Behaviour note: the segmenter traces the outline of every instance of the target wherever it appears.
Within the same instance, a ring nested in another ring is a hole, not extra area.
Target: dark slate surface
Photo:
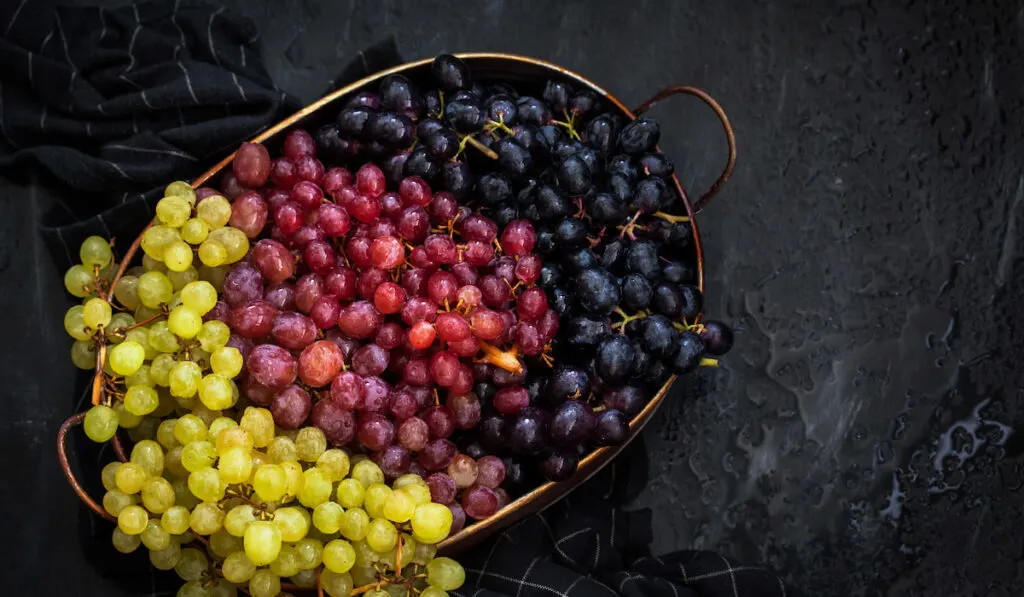
[[[312,100],[350,52],[392,33],[408,58],[461,50],[494,50],[532,55],[578,70],[633,105],[667,84],[694,84],[710,91],[725,105],[738,131],[740,162],[731,183],[700,217],[708,265],[708,312],[738,327],[738,346],[723,369],[703,373],[675,396],[646,431],[653,483],[637,505],[656,509],[656,551],[693,546],[719,550],[750,563],[765,563],[811,595],[1021,595],[1022,465],[1024,298],[1024,172],[1021,168],[1024,12],[1007,2],[847,2],[510,2],[369,2],[232,0],[226,4],[257,21],[269,70],[283,88]],[[87,565],[75,538],[80,513],[56,466],[52,438],[76,400],[63,330],[61,280],[33,230],[53,201],[43,185],[0,182],[0,298],[5,416],[0,418],[5,500],[20,504],[4,541],[16,557],[2,559],[8,587],[47,595],[108,594],[116,590]],[[691,100],[674,99],[654,111],[664,121],[664,149],[678,162],[684,183],[696,193],[715,178],[725,150],[712,114]]]

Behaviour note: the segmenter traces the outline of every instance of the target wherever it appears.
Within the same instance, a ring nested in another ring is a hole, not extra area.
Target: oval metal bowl
[[[695,96],[713,109],[720,120],[726,133],[729,155],[723,172],[708,192],[692,203],[677,178],[673,177],[675,189],[686,207],[694,237],[694,255],[700,290],[704,290],[704,265],[700,234],[694,217],[717,192],[730,174],[735,160],[735,147],[732,129],[721,107],[702,90],[684,86],[665,89],[632,111],[607,91],[588,79],[567,69],[538,59],[502,53],[466,53],[457,55],[469,64],[477,81],[505,81],[538,93],[547,79],[564,79],[578,88],[586,87],[598,94],[609,107],[632,119],[659,101],[672,95],[685,94]],[[499,530],[549,506],[570,492],[610,462],[643,428],[662,404],[675,378],[669,379],[631,421],[628,439],[623,444],[594,450],[582,459],[575,474],[568,480],[557,483],[547,482],[515,500],[490,518],[471,525],[440,543],[443,553],[456,554],[478,543]],[[375,89],[382,78],[399,72],[414,81],[427,82],[431,58],[404,64],[372,75],[335,91],[254,137],[252,141],[272,146],[279,145],[290,130],[297,127],[312,127],[332,120],[350,95],[366,89]],[[69,418],[61,428],[58,438],[58,454],[70,484],[82,500],[99,515],[106,516],[105,511],[81,487],[68,464],[66,445],[68,429],[81,422],[84,415],[80,413]],[[194,181],[194,188],[213,181],[232,164],[233,154],[226,157]],[[116,437],[113,441],[115,453],[124,461],[124,451]]]

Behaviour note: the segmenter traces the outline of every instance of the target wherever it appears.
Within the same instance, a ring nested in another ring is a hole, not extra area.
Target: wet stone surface
[[[721,369],[705,371],[681,384],[644,433],[650,457],[650,487],[635,505],[656,510],[655,552],[699,546],[770,567],[810,595],[1019,595],[1024,591],[1020,531],[1024,526],[1024,374],[1019,364],[1024,353],[1024,183],[1022,129],[1024,12],[1006,2],[843,2],[634,2],[625,7],[585,2],[533,3],[503,1],[421,3],[230,0],[225,4],[257,21],[269,70],[284,89],[313,100],[357,48],[393,34],[409,59],[444,51],[493,50],[533,55],[579,71],[632,105],[669,84],[692,84],[708,90],[722,102],[736,126],[740,158],[733,180],[700,217],[707,263],[707,313],[737,327],[737,346]],[[4,292],[0,308],[25,315],[2,324],[5,337],[31,334],[40,341],[5,358],[10,416],[3,420],[5,453],[31,448],[18,473],[38,492],[31,528],[16,536],[19,551],[31,558],[49,557],[39,533],[59,536],[75,526],[73,500],[55,466],[50,439],[73,402],[70,364],[48,364],[68,349],[60,328],[60,278],[28,232],[47,205],[45,195],[3,185],[4,196],[24,192],[25,201],[0,200],[0,288],[23,287],[18,296]],[[663,149],[675,160],[684,185],[696,196],[713,181],[724,158],[724,143],[711,113],[691,100],[673,99],[652,112],[663,121]],[[74,559],[69,565],[83,586],[104,587],[91,569]]]

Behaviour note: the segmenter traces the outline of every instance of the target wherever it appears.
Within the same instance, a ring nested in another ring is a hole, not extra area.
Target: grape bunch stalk
[[[463,584],[464,572],[455,560],[435,557],[437,543],[449,535],[454,517],[449,507],[431,502],[430,486],[418,475],[405,475],[386,485],[383,471],[365,455],[328,447],[327,438],[319,428],[277,429],[271,410],[245,405],[235,381],[245,365],[240,350],[232,345],[229,326],[219,320],[202,320],[216,305],[228,267],[249,253],[248,236],[235,226],[231,202],[219,194],[196,194],[186,183],[172,183],[157,206],[157,218],[120,261],[128,265],[136,248],[144,250],[141,267],[128,269],[115,263],[110,241],[90,236],[80,247],[81,264],[73,266],[64,277],[67,291],[84,302],[68,309],[64,327],[73,338],[72,361],[83,369],[96,369],[94,404],[82,418],[86,435],[95,442],[114,441],[119,452],[118,429],[125,429],[134,443],[129,455],[102,468],[102,512],[116,524],[112,537],[114,548],[127,554],[144,545],[155,568],[175,571],[184,582],[178,593],[181,597],[231,596],[240,590],[256,597],[273,597],[285,590],[316,588],[332,597],[401,589],[439,597]]]

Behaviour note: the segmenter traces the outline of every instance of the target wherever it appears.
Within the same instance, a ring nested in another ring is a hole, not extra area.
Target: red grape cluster
[[[223,185],[225,192],[234,195],[231,223],[255,239],[269,227],[269,237],[256,241],[246,259],[232,268],[223,281],[223,299],[207,317],[225,321],[233,331],[228,345],[238,348],[246,359],[241,392],[253,403],[271,408],[277,426],[293,430],[308,421],[322,430],[332,444],[368,451],[390,480],[411,471],[426,478],[434,501],[451,505],[457,522],[488,517],[510,498],[500,486],[506,475],[506,464],[496,456],[462,454],[451,439],[455,431],[474,429],[481,419],[481,402],[473,391],[475,382],[497,380],[503,388],[492,398],[495,411],[514,416],[529,405],[524,357],[542,357],[558,330],[559,316],[548,305],[546,292],[535,286],[544,264],[532,250],[537,236],[529,220],[512,220],[500,231],[495,221],[458,203],[449,192],[435,192],[419,176],[406,177],[390,192],[381,169],[370,162],[353,173],[341,167],[326,169],[316,156],[316,146],[308,133],[296,129],[284,140],[283,155],[273,161],[263,145],[243,144]]]

